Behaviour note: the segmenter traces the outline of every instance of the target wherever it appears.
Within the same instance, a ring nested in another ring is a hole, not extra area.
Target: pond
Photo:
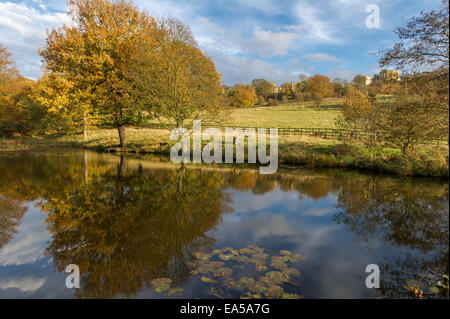
[[[438,287],[443,275],[449,273],[449,189],[446,181],[367,174],[354,171],[281,168],[275,175],[260,175],[256,166],[174,165],[167,158],[150,156],[123,156],[79,150],[53,150],[0,153],[0,298],[415,298],[410,287],[420,288],[426,298],[446,297],[444,289]],[[366,288],[366,266],[376,264],[380,270],[380,289]],[[66,288],[66,266],[76,264],[80,271],[80,289]]]

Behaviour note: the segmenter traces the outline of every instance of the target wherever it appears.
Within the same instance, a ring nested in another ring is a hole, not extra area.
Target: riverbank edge
[[[372,160],[368,158],[367,151],[361,147],[338,144],[325,146],[321,145],[307,145],[300,143],[286,143],[279,146],[279,164],[292,166],[298,168],[332,168],[353,169],[363,171],[370,171],[378,173],[415,177],[429,177],[443,179],[449,179],[449,156],[430,154],[418,154],[402,156],[385,154]],[[170,155],[170,145],[166,143],[157,143],[151,147],[135,144],[131,144],[125,149],[113,146],[93,145],[88,145],[78,142],[70,142],[52,141],[48,143],[44,140],[28,139],[21,139],[18,146],[14,143],[1,143],[0,152],[29,151],[54,149],[61,148],[84,149],[107,153],[130,154],[145,154]]]

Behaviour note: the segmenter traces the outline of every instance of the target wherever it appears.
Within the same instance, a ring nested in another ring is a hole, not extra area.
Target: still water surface
[[[412,296],[405,286],[418,285],[428,297],[446,297],[429,291],[448,271],[449,233],[449,189],[446,181],[363,174],[352,171],[328,170],[280,169],[276,175],[259,175],[257,168],[238,166],[189,166],[182,168],[158,157],[128,157],[84,151],[52,151],[0,153],[0,298],[228,298],[232,297],[375,298],[407,298]],[[66,289],[64,268],[70,264],[79,265],[81,272],[81,289]],[[366,267],[370,264],[378,264],[381,270],[381,289],[367,289],[365,285]]]

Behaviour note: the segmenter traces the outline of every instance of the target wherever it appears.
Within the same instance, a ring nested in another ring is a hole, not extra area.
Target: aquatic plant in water
[[[195,259],[186,264],[192,276],[199,276],[202,283],[214,285],[207,291],[212,295],[223,299],[238,292],[243,299],[277,298],[290,299],[302,298],[295,293],[285,292],[285,286],[299,286],[295,279],[300,275],[299,269],[293,268],[289,265],[305,259],[302,255],[285,250],[280,250],[278,255],[270,255],[268,250],[253,245],[238,250],[230,247],[213,250],[211,254],[196,251],[193,255]],[[171,279],[165,278],[152,280],[152,285],[157,292],[173,295],[180,295],[183,288],[170,288]]]

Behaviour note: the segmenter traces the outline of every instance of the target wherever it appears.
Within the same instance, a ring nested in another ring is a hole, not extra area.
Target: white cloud
[[[244,57],[231,56],[222,56],[218,55],[213,57],[213,59],[219,72],[223,74],[223,82],[229,85],[245,82],[249,83],[252,80],[256,78],[263,78],[270,81],[275,81],[278,83],[297,80],[298,76],[298,73],[294,73],[286,69],[281,68],[273,64],[260,59],[256,59]]]
[[[340,43],[343,41],[334,34],[335,30],[330,25],[330,24],[320,17],[320,13],[317,8],[306,1],[299,1],[295,7],[294,12],[298,18],[300,23],[301,24],[305,25],[307,32],[307,37],[317,42],[336,43]]]
[[[0,3],[0,42],[8,48],[12,53],[18,68],[24,76],[35,78],[40,77],[40,59],[37,53],[37,49],[43,45],[46,35],[46,30],[61,26],[66,23],[70,23],[69,17],[64,13],[57,13],[43,12],[33,7],[22,3],[18,4],[9,2]],[[39,1],[37,1],[38,6],[45,12],[45,6]]]
[[[6,290],[5,289],[15,288],[20,290],[23,292],[34,292],[36,291],[43,286],[46,281],[46,279],[44,278],[25,277],[21,278],[11,278],[0,280],[0,289]]]
[[[309,61],[314,62],[337,62],[341,60],[336,57],[325,53],[316,53],[314,54],[307,55],[305,56]]]
[[[225,54],[236,54],[240,53],[255,54],[260,57],[265,58],[269,58],[275,56],[284,56],[288,54],[290,50],[297,46],[297,42],[303,35],[303,29],[298,26],[287,26],[279,30],[266,30],[257,25],[252,27],[248,26],[246,28],[253,28],[249,36],[244,36],[242,32],[238,32],[232,29],[227,30],[218,26],[210,20],[204,17],[198,16],[191,23],[193,32],[201,48],[212,50]]]
[[[212,22],[207,18],[199,16],[192,21],[191,25],[192,31],[200,47],[204,50],[209,51],[213,51],[217,53],[226,54],[236,54],[241,52],[242,50],[239,46],[234,39],[238,35],[231,34],[227,34],[227,30],[224,29]]]
[[[45,224],[45,215],[30,204],[27,212],[24,216],[20,225],[17,229],[17,233],[13,239],[0,250],[0,266],[19,265],[33,263],[44,258],[43,251],[46,247],[50,235],[46,229]]]
[[[250,52],[256,52],[260,56],[264,58],[268,58],[274,56],[282,56],[286,55],[293,46],[294,42],[299,39],[302,35],[299,30],[293,27],[289,28],[289,30],[284,30],[275,32],[268,30],[264,30],[260,27],[256,27],[253,32],[252,38],[248,39],[240,39],[241,45],[243,47]]]
[[[320,217],[329,215],[334,213],[336,211],[332,208],[326,208],[315,207],[307,209],[306,210],[302,212],[302,213],[306,215]]]

